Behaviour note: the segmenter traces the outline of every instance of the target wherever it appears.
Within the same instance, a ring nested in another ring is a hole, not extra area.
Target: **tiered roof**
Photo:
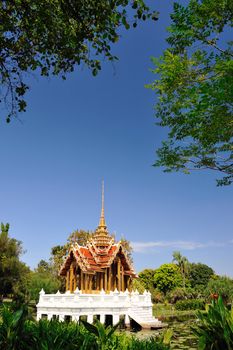
[[[104,211],[104,191],[102,187],[102,206],[100,220],[99,225],[96,230],[92,238],[88,241],[86,246],[81,246],[75,242],[71,247],[69,253],[64,262],[62,266],[60,271],[60,275],[66,275],[66,271],[68,270],[71,263],[74,258],[79,266],[84,273],[94,274],[97,272],[103,272],[105,268],[109,268],[118,254],[124,266],[124,273],[133,277],[136,276],[131,262],[124,248],[120,242],[116,243],[113,237],[109,234],[105,220]]]

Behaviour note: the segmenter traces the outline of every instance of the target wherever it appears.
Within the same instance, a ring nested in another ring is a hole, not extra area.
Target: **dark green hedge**
[[[178,301],[175,305],[176,310],[204,310],[205,308],[205,304],[204,300],[200,299],[192,299],[188,300],[182,300]]]

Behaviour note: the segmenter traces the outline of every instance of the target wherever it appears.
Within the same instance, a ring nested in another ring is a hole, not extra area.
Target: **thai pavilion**
[[[65,258],[59,274],[66,277],[66,293],[62,295],[59,291],[55,294],[47,294],[42,290],[40,293],[39,303],[37,305],[37,320],[42,317],[53,318],[57,318],[62,321],[67,318],[78,321],[81,316],[85,316],[89,322],[93,323],[93,318],[96,317],[103,323],[110,318],[112,324],[116,324],[123,316],[127,326],[131,318],[144,328],[161,327],[161,323],[152,316],[152,305],[150,293],[146,291],[141,295],[136,291],[132,290],[132,280],[137,277],[133,268],[132,263],[120,240],[118,244],[113,237],[108,232],[105,220],[104,209],[104,190],[102,186],[102,206],[99,224],[92,238],[87,242],[86,246],[81,246],[75,242],[71,247],[68,254]]]
[[[136,277],[132,264],[127,255],[127,253],[120,242],[116,243],[113,237],[108,232],[105,221],[104,210],[104,196],[102,192],[102,207],[100,221],[94,235],[89,241],[85,247],[80,246],[76,243],[72,246],[60,270],[60,275],[66,277],[66,291],[74,292],[77,288],[83,293],[99,293],[102,289],[107,293],[116,290],[124,292],[127,288],[130,292],[132,288],[132,279]]]

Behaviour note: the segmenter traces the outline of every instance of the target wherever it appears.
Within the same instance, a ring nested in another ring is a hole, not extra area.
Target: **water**
[[[173,318],[173,320],[170,320],[169,318],[165,320],[167,324],[168,322],[168,328],[171,328],[173,330],[173,334],[171,342],[171,349],[174,350],[196,350],[198,349],[197,344],[197,339],[193,333],[191,327],[194,327],[196,323],[196,319],[192,318],[193,319],[180,320],[182,319]],[[164,332],[164,328],[163,330],[142,330],[134,334],[139,338],[146,338],[150,337],[157,336],[163,332]]]

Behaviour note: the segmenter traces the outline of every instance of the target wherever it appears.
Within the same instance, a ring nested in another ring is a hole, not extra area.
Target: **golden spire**
[[[106,228],[105,218],[104,213],[104,181],[102,181],[102,203],[101,214],[99,224],[99,228]]]
[[[114,243],[114,241],[113,237],[109,235],[106,224],[105,220],[104,211],[104,181],[102,181],[102,201],[101,214],[100,218],[99,225],[96,230],[94,235],[91,240],[97,248],[101,249],[103,252],[103,250],[107,251],[107,250],[110,246],[110,245]]]

